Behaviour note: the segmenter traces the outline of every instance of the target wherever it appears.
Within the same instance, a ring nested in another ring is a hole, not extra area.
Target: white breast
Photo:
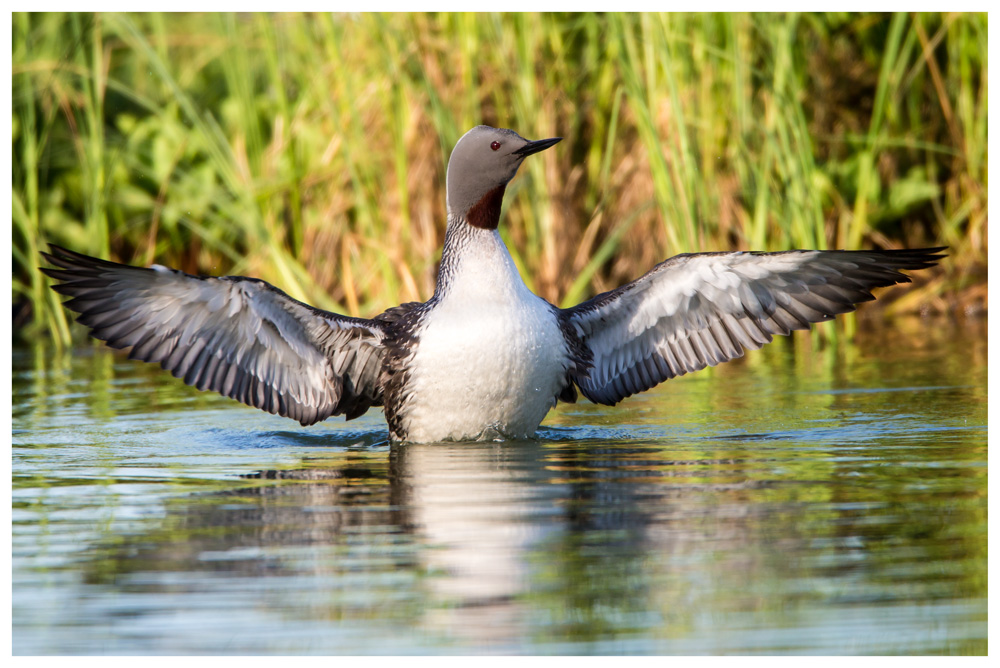
[[[417,344],[409,367],[410,397],[403,417],[407,440],[422,442],[500,437],[530,437],[553,405],[563,383],[568,363],[568,350],[552,307],[525,287],[498,235],[494,238],[503,253],[494,248],[465,249],[460,267],[436,307],[429,311],[417,333]]]

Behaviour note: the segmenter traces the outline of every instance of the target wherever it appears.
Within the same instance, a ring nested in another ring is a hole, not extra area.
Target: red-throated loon
[[[478,125],[460,139],[451,155],[446,178],[448,222],[435,293],[428,302],[400,305],[368,320],[313,309],[257,278],[194,276],[158,265],[143,269],[100,260],[54,246],[44,257],[57,268],[44,269],[93,335],[115,348],[132,348],[128,357],[157,363],[186,383],[310,425],[336,414],[355,419],[373,406],[383,406],[392,439],[418,442],[531,437],[557,400],[575,402],[577,388],[594,403],[612,405],[667,379],[741,356],[746,349],[758,349],[773,338],[854,309],[856,303],[873,299],[870,289],[910,281],[900,270],[932,267],[942,250],[737,252],[683,254],[664,261],[637,280],[568,309],[558,308],[529,291],[497,230],[505,187],[526,157],[555,145],[561,138],[528,141],[512,131]]]

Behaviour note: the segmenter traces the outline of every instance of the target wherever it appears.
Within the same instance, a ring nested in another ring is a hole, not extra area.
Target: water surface
[[[380,412],[346,424],[339,418],[307,428],[186,387],[156,368],[87,345],[62,356],[45,349],[15,349],[13,364],[13,650],[15,654],[457,653],[569,654],[983,653],[987,652],[987,371],[985,322],[914,321],[822,345],[807,335],[776,344],[732,364],[672,381],[610,409],[583,402],[551,413],[535,441],[467,444],[389,445]]]

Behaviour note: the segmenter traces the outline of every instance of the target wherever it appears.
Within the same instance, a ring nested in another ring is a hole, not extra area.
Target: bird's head
[[[528,156],[546,149],[561,141],[561,137],[533,141],[527,140],[511,130],[480,125],[468,131],[457,143],[449,161],[446,184],[448,209],[450,216],[459,218],[476,227],[491,229],[497,228],[504,190],[508,182],[513,178],[524,159]]]

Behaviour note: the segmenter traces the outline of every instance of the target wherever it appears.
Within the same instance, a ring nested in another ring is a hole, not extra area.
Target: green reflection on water
[[[986,325],[915,321],[822,347],[810,336],[775,344],[734,364],[676,380],[611,409],[583,403],[558,409],[534,442],[389,447],[380,415],[306,428],[191,390],[153,368],[90,348],[59,358],[42,349],[15,351],[13,386],[13,629],[15,653],[411,653],[415,652],[604,653],[986,653],[987,578]]]

